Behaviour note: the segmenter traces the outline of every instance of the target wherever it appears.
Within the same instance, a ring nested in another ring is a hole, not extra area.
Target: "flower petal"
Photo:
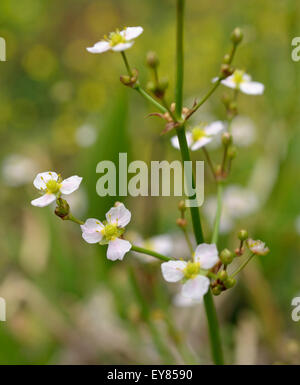
[[[49,205],[56,200],[56,196],[53,194],[44,194],[44,195],[36,199],[31,201],[31,203],[33,206],[40,207],[44,207]]]
[[[113,224],[117,224],[118,227],[124,227],[130,222],[131,218],[131,212],[125,207],[123,203],[121,203],[117,206],[112,208],[107,212],[106,217],[106,218],[108,222]]]
[[[126,50],[130,48],[131,48],[134,43],[134,41],[129,41],[131,42],[121,43],[116,45],[112,47],[111,46],[112,51],[117,52],[125,51]]]
[[[57,173],[50,171],[46,171],[48,172],[39,173],[35,178],[33,183],[36,188],[40,190],[46,188],[46,183],[50,180],[52,179],[56,181],[58,180],[58,176]]]
[[[101,42],[97,42],[93,47],[89,47],[88,46],[87,51],[94,54],[98,54],[103,53],[111,49],[109,42],[105,41],[99,41]]]
[[[132,246],[130,242],[129,241],[118,238],[114,240],[109,242],[107,252],[107,258],[110,260],[114,261],[120,259],[118,260],[123,260],[125,254],[130,250]]]
[[[210,137],[204,137],[198,140],[191,146],[191,150],[193,151],[198,150],[198,149],[203,147],[212,141],[212,138]]]
[[[207,135],[212,136],[219,134],[219,133],[225,129],[225,125],[224,122],[220,121],[216,121],[212,123],[205,127],[205,131]]]
[[[104,225],[97,219],[93,218],[88,218],[84,224],[80,226],[83,232],[96,232],[101,231],[104,227]]]
[[[180,149],[178,138],[179,137],[175,136],[171,138],[171,143],[174,148],[179,149]],[[189,147],[190,147],[193,141],[192,137],[192,133],[188,131],[187,133],[186,131],[186,138],[188,146]]]
[[[207,277],[200,275],[199,275],[193,279],[190,279],[183,285],[182,290],[182,295],[186,297],[190,298],[194,300],[202,300],[203,296],[207,293],[208,290],[210,285],[210,281]]]
[[[161,264],[162,275],[167,282],[177,282],[181,280],[184,276],[183,270],[184,270],[187,265],[187,262],[183,261],[168,261],[170,262],[165,262]]]
[[[103,235],[101,231],[104,227],[102,223],[98,220],[93,218],[88,218],[84,224],[80,226],[82,231],[82,236],[84,240],[88,243],[98,243],[102,239]]]
[[[80,184],[82,180],[82,178],[76,175],[77,176],[72,176],[64,180],[63,181],[60,189],[61,193],[66,194],[70,194],[78,189]]]
[[[232,75],[230,76],[225,79],[221,81],[221,85],[222,84],[230,88],[235,89],[237,88],[237,85],[235,81],[234,80],[234,76]]]
[[[198,245],[195,251],[195,260],[200,263],[200,267],[204,269],[209,269],[213,267],[219,260],[218,252],[217,248],[215,244],[208,244],[205,243]]]
[[[260,95],[264,93],[264,86],[263,84],[258,82],[251,81],[249,82],[242,82],[240,85],[240,90],[246,94],[253,95]]]
[[[126,41],[129,41],[136,38],[142,34],[143,32],[143,28],[140,26],[136,27],[128,27],[124,29],[124,30],[120,32],[121,35],[125,37]]]

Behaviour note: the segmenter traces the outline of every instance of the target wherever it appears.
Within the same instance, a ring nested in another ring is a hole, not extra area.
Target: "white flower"
[[[183,280],[182,295],[195,300],[201,300],[208,290],[210,285],[210,280],[205,275],[207,270],[211,269],[219,261],[218,252],[215,244],[204,244],[198,245],[193,256],[193,260],[188,262],[184,261],[171,261],[162,263],[161,268],[164,279],[168,282],[177,282]]]
[[[131,47],[134,43],[134,39],[141,35],[143,32],[143,28],[139,26],[137,27],[128,27],[121,31],[112,32],[106,37],[102,40],[98,42],[92,47],[87,48],[87,51],[91,53],[102,53],[106,52],[110,50],[117,52],[121,52],[126,50]]]
[[[207,125],[205,124],[199,125],[195,127],[191,130],[186,132],[186,136],[188,147],[190,147],[192,151],[195,151],[211,142],[215,136],[225,129],[225,125],[222,121],[217,121]],[[171,137],[171,142],[174,148],[179,149],[179,144],[177,136]]]
[[[96,219],[91,218],[86,220],[86,222],[81,226],[83,239],[87,242],[93,244],[93,243],[108,244],[107,254],[107,258],[113,261],[118,260],[116,259],[122,260],[124,256],[131,248],[131,243],[126,240],[120,238],[125,230],[125,226],[131,221],[131,213],[121,202],[115,207],[111,208],[106,215],[106,221],[103,223]]]
[[[12,187],[17,187],[25,184],[32,180],[38,169],[38,166],[32,159],[22,155],[16,154],[10,154],[3,160],[2,167],[2,176],[5,184]]]
[[[151,237],[147,239],[142,239],[140,236],[136,235],[134,243],[135,244],[140,247],[146,248],[146,249],[157,252],[166,256],[172,256],[173,251],[174,247],[174,242],[171,236],[167,234],[162,234]],[[140,255],[139,253],[135,253],[137,257],[140,261],[148,263],[157,262],[157,258],[146,255]]]
[[[89,147],[93,145],[96,142],[97,138],[97,132],[95,127],[91,125],[87,124],[85,124],[76,129],[75,137],[77,144],[81,147]]]
[[[259,95],[263,94],[264,90],[264,85],[261,83],[253,81],[252,80],[251,76],[247,74],[243,71],[237,69],[232,75],[221,81],[222,84],[230,88],[238,90],[246,94],[253,95]]]
[[[187,297],[183,296],[181,292],[180,292],[176,294],[173,299],[173,304],[178,307],[189,307],[197,305],[202,303],[202,299],[197,299],[197,300]]]
[[[246,147],[249,146],[255,141],[256,135],[255,127],[251,119],[250,119],[246,117],[239,116],[233,119],[231,126],[231,132],[233,137],[233,141],[235,145],[242,147]]]
[[[78,176],[73,176],[63,180],[61,178],[58,174],[54,172],[49,171],[47,172],[39,173],[34,180],[33,185],[43,194],[41,197],[31,201],[31,204],[38,207],[44,207],[50,204],[55,201],[57,197],[58,197],[62,194],[68,195],[72,193],[78,189],[81,182],[82,178]]]
[[[247,245],[250,251],[254,254],[263,256],[267,254],[270,250],[269,249],[265,244],[265,243],[259,240],[248,239],[247,241]]]
[[[220,232],[225,233],[229,232],[233,227],[236,220],[246,216],[253,212],[259,207],[259,203],[256,194],[251,190],[241,186],[237,185],[232,185],[227,187],[224,191],[223,197],[223,201],[220,225]],[[204,207],[204,211],[207,216],[212,224],[213,224],[215,218],[215,214],[217,205],[217,197],[211,197],[206,200]]]

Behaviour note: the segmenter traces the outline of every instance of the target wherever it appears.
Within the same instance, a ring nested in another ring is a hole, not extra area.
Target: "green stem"
[[[168,261],[173,260],[173,259],[158,253],[154,251],[150,250],[140,247],[133,245],[132,246],[131,251],[133,251],[144,254],[157,258],[164,261]]]
[[[185,0],[177,0],[177,70],[176,93],[176,114],[178,119],[181,119],[181,115],[183,98],[183,26],[184,8]],[[224,364],[220,338],[218,321],[211,291],[210,289],[204,297],[204,301],[208,324],[212,355],[213,360],[215,364]],[[193,228],[197,244],[203,243],[203,235],[198,207],[190,207],[192,219]],[[190,161],[190,156],[186,138],[184,126],[176,129],[180,147],[182,159],[182,162],[186,161]],[[194,186],[194,179],[191,184]]]
[[[222,182],[218,182],[217,187],[217,205],[216,216],[215,218],[213,231],[212,240],[211,242],[216,244],[218,240],[219,230],[221,217],[222,211],[222,200],[223,186]]]
[[[190,209],[192,220],[193,228],[197,244],[203,243],[204,241],[199,211],[198,207],[190,207]],[[182,162],[183,163],[186,161],[191,161],[190,155],[187,143],[184,126],[177,129],[177,134],[180,147]],[[195,188],[195,184],[194,177],[192,179],[192,187]],[[193,197],[190,198],[193,199]]]
[[[167,109],[158,102],[147,93],[140,85],[138,81],[137,81],[133,87],[133,89],[134,89],[148,101],[151,103],[163,113],[167,113]],[[122,51],[121,54],[122,57],[126,68],[129,75],[131,78],[133,75],[133,74],[126,55],[124,51]]]
[[[246,266],[251,260],[254,256],[256,254],[251,254],[247,260],[242,264],[241,265],[230,277],[233,278],[246,267]]]
[[[190,118],[200,107],[204,104],[215,91],[221,83],[221,79],[219,78],[213,85],[206,95],[191,109],[186,118],[186,120]]]
[[[121,51],[121,54],[125,65],[128,73],[130,77],[131,76],[132,78],[133,74],[129,64],[127,57],[124,51]]]
[[[159,110],[163,113],[169,112],[168,111],[168,110],[158,102],[150,95],[138,84],[133,88],[148,101],[151,103]]]
[[[75,217],[70,213],[68,217],[69,220],[80,225],[83,225],[84,223],[84,222],[80,220]]]
[[[211,170],[214,177],[215,178],[216,178],[214,165],[213,164],[209,154],[205,146],[202,149],[204,153],[207,160],[209,166]]]
[[[176,91],[175,95],[176,107],[175,111],[178,119],[181,119],[183,100],[183,84],[184,62],[183,45],[184,23],[184,16],[185,0],[177,0],[177,36],[176,43],[177,41],[176,54],[177,65],[176,78]]]

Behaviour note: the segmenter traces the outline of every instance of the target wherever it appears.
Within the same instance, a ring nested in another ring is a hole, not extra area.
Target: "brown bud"
[[[182,227],[180,228],[185,228],[187,225],[187,220],[183,218],[178,218],[176,221],[177,226]]]
[[[69,205],[67,201],[61,198],[58,198],[56,202],[57,203],[57,207],[55,209],[55,214],[63,220],[68,220],[69,218],[70,209]]]

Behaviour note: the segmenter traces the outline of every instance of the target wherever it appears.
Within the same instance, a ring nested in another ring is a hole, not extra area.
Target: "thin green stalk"
[[[191,109],[186,118],[186,120],[190,118],[200,107],[204,104],[215,91],[221,83],[221,79],[219,78],[213,85],[206,95]]]
[[[69,220],[80,225],[83,225],[84,223],[84,222],[80,220],[75,217],[70,213],[68,217]]]
[[[230,277],[233,278],[245,268],[246,266],[251,260],[254,256],[256,254],[251,254],[246,261],[242,264],[241,265]]]
[[[203,243],[204,241],[201,223],[199,211],[198,207],[190,207],[191,216],[192,220],[193,228],[197,244]],[[182,160],[183,164],[186,161],[191,161],[185,133],[184,127],[182,127],[177,129],[177,134],[179,142]],[[195,188],[195,184],[194,177],[192,179],[192,187]],[[192,200],[195,197],[191,197]]]
[[[217,185],[217,206],[216,215],[214,223],[213,231],[212,240],[211,242],[216,244],[218,240],[219,230],[221,217],[222,209],[222,200],[223,186],[222,182],[218,182]]]
[[[121,54],[125,65],[128,73],[130,77],[131,76],[132,78],[133,74],[129,64],[127,57],[124,51],[121,51]]]
[[[203,147],[202,148],[202,149],[204,153],[207,160],[209,166],[211,170],[214,177],[214,178],[216,177],[215,173],[215,169],[209,154],[205,146]]]
[[[181,119],[183,100],[183,88],[184,66],[183,40],[184,28],[184,16],[185,0],[177,0],[177,36],[176,43],[177,41],[176,56],[177,63],[176,80],[176,91],[175,95],[176,107],[175,111],[178,119]]]
[[[176,95],[176,114],[179,119],[181,119],[181,115],[183,99],[183,24],[185,0],[177,0],[177,60]],[[204,301],[207,318],[213,360],[215,364],[224,364],[220,338],[218,321],[211,291],[210,289],[204,297]],[[203,243],[203,235],[198,207],[190,207],[194,232],[197,244]],[[182,161],[190,161],[190,156],[186,138],[184,126],[177,129],[177,134],[181,151]],[[194,185],[194,180],[192,184]]]
[[[159,110],[163,113],[169,112],[168,111],[168,110],[158,102],[150,95],[138,84],[133,88],[148,101],[151,103]]]
[[[154,105],[157,109],[163,113],[169,112],[167,110],[167,109],[158,102],[147,93],[141,86],[138,81],[137,81],[133,87],[133,89],[134,89],[148,101]],[[123,60],[128,73],[131,78],[133,75],[132,71],[130,66],[126,55],[124,51],[122,51],[121,54]]]
[[[159,259],[165,261],[169,261],[173,259],[168,257],[151,250],[150,250],[140,247],[133,245],[132,246],[131,250],[140,253],[145,254],[151,256],[152,256]]]

